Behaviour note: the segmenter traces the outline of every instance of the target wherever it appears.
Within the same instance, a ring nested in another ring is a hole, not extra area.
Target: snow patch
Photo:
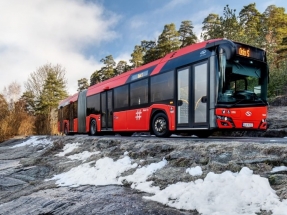
[[[234,215],[245,214],[251,214],[255,215],[256,212],[260,212],[260,209],[270,211],[268,210],[273,210],[274,214],[284,214],[286,211],[287,201],[281,202],[275,192],[270,186],[268,180],[258,175],[253,175],[252,171],[246,167],[243,167],[239,173],[233,173],[229,171],[223,172],[222,174],[208,173],[204,180],[200,179],[193,182],[180,182],[170,185],[166,188],[158,192],[153,196],[144,198],[162,203],[163,204],[180,209],[191,210],[195,210],[204,215],[209,215],[230,214]]]
[[[80,160],[85,161],[90,157],[93,155],[99,154],[101,152],[95,151],[97,152],[93,152],[83,151],[83,152],[68,156],[69,159],[74,160]]]
[[[137,163],[132,164],[132,160],[127,156],[126,156],[121,159],[116,160],[118,161],[113,161],[113,159],[106,157],[98,160],[94,166],[93,166],[91,162],[83,164],[77,167],[73,168],[69,171],[55,176],[50,180],[57,180],[56,183],[60,186],[67,186],[76,187],[82,185],[101,185],[122,184],[117,178],[124,172],[132,168],[137,168]]]
[[[26,146],[33,146],[42,145],[47,146],[53,143],[50,139],[46,139],[45,137],[47,136],[31,136],[29,139],[19,144],[13,146],[10,148],[14,148]]]
[[[274,173],[282,171],[287,171],[287,167],[285,166],[277,166],[279,167],[274,167],[271,171],[271,173]]]
[[[71,152],[75,149],[78,148],[79,145],[82,145],[79,143],[68,143],[70,144],[66,144],[63,149],[63,152],[61,152],[55,155],[60,157],[62,156],[66,156],[65,155]]]
[[[202,173],[202,170],[200,166],[195,166],[197,167],[191,168],[186,169],[186,173],[188,173],[193,176],[198,176],[202,175],[203,171]]]
[[[119,178],[119,181],[121,181],[125,180],[129,182],[132,182],[131,188],[139,190],[150,193],[154,193],[158,191],[159,191],[159,187],[154,187],[150,185],[154,182],[151,181],[147,182],[148,177],[154,173],[158,170],[164,167],[167,163],[167,162],[164,158],[163,160],[157,163],[152,163],[149,165],[139,168],[131,175]]]

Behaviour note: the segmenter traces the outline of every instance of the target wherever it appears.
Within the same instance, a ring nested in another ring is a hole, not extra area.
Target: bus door
[[[178,70],[177,73],[177,126],[178,130],[208,128],[208,97],[207,93],[208,85],[208,67],[207,60],[203,62],[197,63],[190,66]]]
[[[109,91],[108,91],[101,93],[101,129],[104,130],[112,130],[113,126],[113,106],[112,102],[113,100],[112,96],[113,96],[112,90],[111,90]]]

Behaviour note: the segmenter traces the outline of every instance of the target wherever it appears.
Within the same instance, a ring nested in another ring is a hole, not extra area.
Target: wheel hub
[[[166,128],[166,123],[164,119],[160,118],[156,120],[155,123],[155,129],[159,132],[163,132]]]

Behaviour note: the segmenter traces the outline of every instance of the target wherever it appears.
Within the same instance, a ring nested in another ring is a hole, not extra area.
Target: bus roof
[[[80,93],[76,93],[73,95],[68,97],[61,101],[60,102],[58,108],[64,107],[65,106],[71,103],[72,102],[74,102],[78,100],[78,94]]]
[[[221,40],[225,40],[223,39],[212,39],[214,40],[210,40],[190,45],[175,51],[168,54],[162,58],[144,65],[124,73],[118,76],[109,79],[97,84],[93,85],[88,88],[87,95],[88,96],[111,89],[124,84],[129,80],[130,76],[136,73],[149,68],[154,67],[151,72],[150,75],[154,75],[158,73],[159,73],[162,68],[168,61],[176,58],[191,52],[204,48],[207,44],[215,42]]]

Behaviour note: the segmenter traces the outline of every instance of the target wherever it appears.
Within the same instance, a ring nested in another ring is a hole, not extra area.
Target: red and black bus
[[[267,100],[268,68],[265,50],[225,39],[215,39],[188,46],[168,54],[162,58],[92,86],[60,102],[58,127],[60,132],[67,134],[78,133],[87,133],[91,135],[105,134],[110,132],[119,133],[123,135],[130,135],[134,132],[150,132],[159,137],[167,137],[172,134],[185,133],[202,137],[206,137],[216,130],[266,130],[267,126],[266,120],[267,114]]]

